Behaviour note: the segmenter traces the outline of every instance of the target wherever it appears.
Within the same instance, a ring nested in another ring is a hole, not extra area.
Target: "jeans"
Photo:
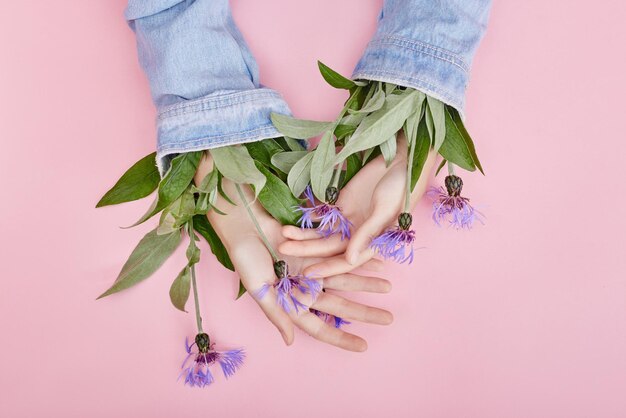
[[[140,63],[148,78],[153,101],[157,109],[157,164],[162,172],[167,169],[169,158],[180,153],[261,140],[281,136],[271,123],[271,112],[290,114],[289,108],[279,93],[260,84],[258,66],[233,20],[227,0],[129,0],[125,16],[136,35]],[[386,0],[379,17],[377,31],[354,70],[353,78],[383,81],[414,88],[441,100],[463,113],[464,95],[474,54],[486,28],[491,0]]]

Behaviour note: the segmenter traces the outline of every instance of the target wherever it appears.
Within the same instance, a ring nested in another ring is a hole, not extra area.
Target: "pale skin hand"
[[[343,264],[347,261],[355,267],[371,261],[376,253],[368,247],[372,239],[389,227],[397,224],[397,217],[404,208],[406,180],[406,143],[404,137],[400,136],[398,146],[398,153],[388,168],[381,155],[362,168],[340,193],[337,204],[353,225],[351,239],[342,241],[338,234],[324,239],[314,230],[305,230],[292,226],[283,226],[282,235],[290,240],[280,244],[279,250],[284,254],[297,257],[328,257],[326,260],[308,267],[304,272],[315,271],[322,275],[331,275],[336,274],[343,269]],[[433,168],[437,153],[431,151],[427,159],[422,173],[411,195],[411,209],[426,191],[429,174]]]
[[[232,205],[220,197],[216,203],[217,208],[228,215],[221,215],[210,211],[208,215],[209,220],[226,247],[233,264],[249,294],[253,295],[266,283],[273,283],[276,279],[273,267],[273,260],[258,234],[233,183],[224,178],[223,183],[224,191],[237,205]],[[294,339],[294,324],[318,340],[350,351],[365,351],[368,343],[362,338],[344,331],[326,323],[314,314],[307,311],[287,314],[277,305],[273,289],[262,299],[254,298],[270,321],[277,327],[287,345],[292,344]],[[385,310],[360,304],[329,292],[324,292],[314,301],[303,295],[298,295],[299,300],[309,306],[320,311],[347,319],[374,324],[389,325],[393,320],[392,314]],[[344,261],[336,265],[335,274],[323,276],[323,289],[343,291],[361,291],[379,293],[388,293],[391,289],[390,282],[381,278],[364,276],[348,273],[355,267]],[[267,214],[257,201],[249,205],[272,246],[276,249],[287,239],[282,236],[280,223]],[[314,258],[290,257],[277,251],[279,257],[287,262],[291,273],[298,273],[307,267],[324,260],[318,257]],[[203,158],[194,179],[198,184],[212,168],[212,163],[209,158]],[[362,265],[366,269],[380,271],[382,264],[376,259]],[[248,202],[253,202],[254,196],[248,185],[242,186]],[[316,277],[322,276],[309,272]]]

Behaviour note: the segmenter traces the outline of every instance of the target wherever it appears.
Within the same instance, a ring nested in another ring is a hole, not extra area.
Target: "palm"
[[[246,210],[245,203],[238,199],[234,185],[225,179],[223,185],[226,193],[235,201],[236,205],[232,205],[220,198],[216,204],[217,208],[228,215],[224,216],[211,211],[208,216],[211,223],[222,240],[245,287],[253,297],[264,284],[274,282],[275,276],[273,265],[274,261],[261,239]],[[270,321],[277,327],[287,344],[292,344],[294,336],[293,324],[319,340],[352,351],[364,351],[368,345],[362,338],[330,326],[310,312],[286,313],[278,306],[274,297],[268,295],[261,299],[254,298]],[[330,293],[323,293],[314,300],[299,297],[302,302],[320,311],[348,319],[378,324],[389,324],[393,320],[391,313],[384,310],[359,304]],[[344,261],[342,272],[322,279],[324,288],[332,290],[366,291],[384,293],[390,291],[390,283],[384,279],[347,274],[353,267]],[[286,240],[281,233],[282,226],[264,211],[256,201],[250,207],[273,248],[277,248]],[[324,260],[318,257],[294,257],[278,253],[279,257],[287,262],[291,271],[297,273],[310,266]],[[249,188],[245,188],[247,202],[253,201],[253,196]],[[205,174],[200,169],[198,176]]]
[[[406,184],[406,153],[400,151],[407,147],[400,143],[398,149],[398,154],[388,168],[381,155],[361,169],[341,191],[337,204],[353,224],[353,233],[350,240],[341,240],[340,236],[321,238],[316,231],[287,226],[283,228],[283,235],[290,239],[279,247],[282,252],[293,256],[308,257],[331,257],[307,268],[325,275],[336,274],[340,263],[336,260],[348,260],[352,266],[359,266],[371,260],[375,254],[369,247],[370,240],[395,223],[398,215],[403,210]],[[411,196],[411,208],[422,197],[427,185],[427,175],[430,171],[435,159],[435,153],[431,153],[426,162],[424,169],[425,175],[421,176]]]

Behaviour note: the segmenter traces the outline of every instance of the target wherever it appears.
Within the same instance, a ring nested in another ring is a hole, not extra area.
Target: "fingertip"
[[[300,228],[290,225],[286,225],[281,228],[281,232],[283,236],[284,237],[290,239],[297,239]]]
[[[359,341],[355,344],[354,351],[357,352],[363,352],[367,351],[368,347],[367,341],[363,339],[359,338]]]
[[[382,285],[381,287],[382,293],[389,293],[391,292],[393,287],[391,282],[390,281],[385,279],[381,279],[382,281]]]
[[[394,321],[394,317],[392,313],[388,311],[385,311],[385,313],[383,316],[381,323],[381,325],[391,325]]]

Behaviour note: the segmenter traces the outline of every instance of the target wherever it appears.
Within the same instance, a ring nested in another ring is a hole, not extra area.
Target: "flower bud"
[[[325,194],[326,199],[326,203],[333,205],[337,202],[339,196],[339,192],[337,188],[331,186],[326,189]]]
[[[210,339],[208,334],[204,333],[198,333],[195,338],[195,342],[198,348],[199,352],[204,353],[208,352],[208,351],[210,347]]]
[[[398,221],[399,227],[403,230],[409,230],[412,224],[412,216],[410,213],[404,212],[398,216]]]
[[[460,196],[463,186],[463,182],[461,178],[455,175],[448,175],[445,179],[445,186],[447,190],[449,196],[456,197]]]
[[[273,266],[274,268],[275,275],[280,279],[287,276],[288,274],[288,268],[287,263],[283,260],[279,260],[275,262]]]

